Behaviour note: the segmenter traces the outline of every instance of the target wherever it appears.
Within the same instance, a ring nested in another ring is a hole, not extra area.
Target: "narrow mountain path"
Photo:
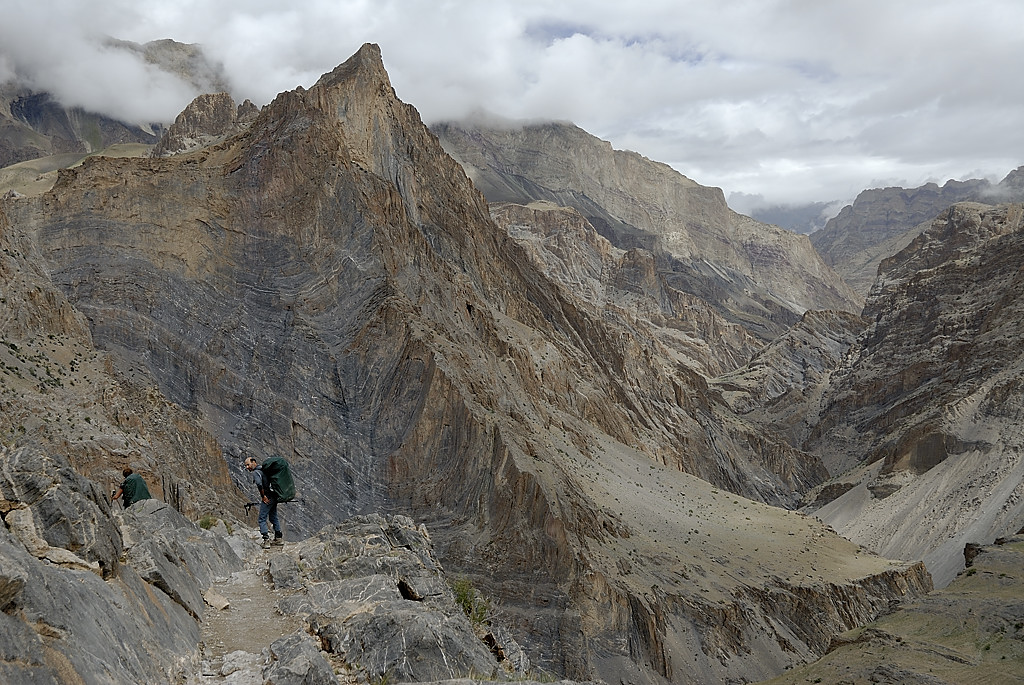
[[[301,619],[293,615],[283,615],[276,609],[278,601],[299,591],[274,588],[267,571],[270,556],[288,552],[289,544],[284,546],[261,550],[250,561],[246,569],[233,573],[230,577],[212,585],[206,595],[212,599],[218,595],[229,603],[225,609],[208,606],[201,625],[201,648],[199,673],[187,680],[188,685],[198,685],[206,683],[229,683],[240,685],[263,682],[262,672],[269,659],[269,646],[278,638],[300,632],[304,627]]]

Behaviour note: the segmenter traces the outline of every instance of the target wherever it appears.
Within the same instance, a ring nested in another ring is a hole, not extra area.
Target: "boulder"
[[[0,526],[0,659],[0,683],[98,682],[124,684],[174,681],[183,668],[197,658],[198,626],[185,610],[161,592],[154,592],[130,566],[119,565],[115,576],[106,564],[107,580],[92,572],[54,563],[47,557],[39,557],[15,532]],[[34,452],[31,459],[5,459],[1,470],[5,505],[32,503],[27,507],[6,513],[29,511],[40,502],[57,500],[43,496],[52,489],[64,495],[64,509],[72,522],[89,521],[99,508],[90,498],[94,487],[68,470],[52,470],[61,458]],[[107,542],[120,547],[120,539],[114,526]],[[65,530],[76,532],[67,539],[80,540],[81,530],[70,524]],[[96,550],[102,546],[80,545],[80,554],[97,557],[81,550]],[[21,469],[31,462],[42,468],[37,472]],[[52,486],[54,473],[61,473],[62,485]],[[48,547],[49,552],[73,553],[61,547]],[[37,526],[41,531],[55,531],[55,526]]]
[[[148,582],[159,588],[197,619],[201,618],[205,609],[203,593],[215,579],[229,576],[233,572],[242,568],[243,563],[223,537],[194,525],[171,507],[157,500],[143,500],[124,511],[123,520],[127,538],[138,541],[127,549],[127,562]]]
[[[313,639],[307,635],[298,634],[276,640],[271,646],[271,655],[274,660],[264,673],[266,685],[336,685],[338,681],[330,664],[321,653]]]

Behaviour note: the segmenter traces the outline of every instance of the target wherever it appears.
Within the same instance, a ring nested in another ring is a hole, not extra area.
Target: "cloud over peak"
[[[0,81],[13,73],[69,103],[137,122],[172,119],[196,94],[196,86],[147,64],[137,53],[110,45],[107,36],[141,43],[163,37],[201,45],[208,59],[221,67],[235,97],[265,104],[280,91],[309,86],[367,42],[378,42],[397,94],[418,108],[428,123],[486,109],[508,118],[569,120],[616,146],[668,163],[699,182],[784,203],[849,198],[875,180],[916,185],[927,179],[959,178],[974,170],[999,177],[1024,162],[1024,93],[1005,79],[1024,68],[1024,46],[1017,27],[1024,24],[1024,4],[1009,0],[808,1],[804,0],[648,0],[638,3],[578,0],[560,2],[441,0],[412,3],[395,0],[300,0],[291,4],[261,0],[100,0],[86,4],[71,0],[36,0],[7,7],[0,29]]]

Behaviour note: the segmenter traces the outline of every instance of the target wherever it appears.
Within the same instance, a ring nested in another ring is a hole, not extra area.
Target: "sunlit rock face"
[[[840,531],[888,556],[925,559],[940,585],[947,583],[964,564],[959,552],[967,541],[990,540],[1019,525],[1022,516],[1020,451],[1024,374],[1019,345],[1024,331],[1024,294],[1020,268],[1024,246],[1024,211],[1019,204],[992,206],[964,202],[946,210],[902,252],[883,261],[863,314],[869,325],[835,373],[822,401],[823,412],[808,441],[807,448],[820,455],[835,475],[855,468],[841,479],[849,491],[817,512]]]
[[[807,238],[730,211],[720,189],[700,185],[667,166],[633,152],[613,150],[609,144],[566,122],[524,125],[450,122],[432,126],[446,150],[459,160],[490,201],[524,204],[540,200],[575,208],[618,249],[642,248],[652,253],[667,285],[707,301],[727,320],[744,325],[753,334],[767,341],[774,338],[795,322],[807,309],[838,309],[858,313],[862,300],[819,257]]]
[[[368,45],[309,89],[283,93],[241,132],[215,145],[165,158],[92,160],[62,175],[46,196],[9,200],[2,206],[11,226],[32,240],[47,277],[85,321],[92,339],[119,378],[153,379],[155,393],[197,422],[243,488],[242,456],[286,455],[293,464],[301,501],[282,506],[287,535],[302,536],[353,513],[386,509],[406,512],[430,525],[440,558],[502,602],[537,662],[565,675],[637,682],[714,682],[765,677],[821,653],[831,635],[888,610],[891,600],[925,591],[931,584],[923,567],[868,555],[812,519],[764,504],[790,505],[827,476],[821,462],[738,416],[708,383],[704,372],[733,365],[755,343],[727,316],[704,308],[658,274],[648,250],[619,253],[576,224],[589,246],[571,254],[512,235],[514,221],[496,225],[483,196],[410,107],[395,98],[376,46]],[[581,272],[607,258],[612,280],[555,279],[555,255]],[[794,281],[763,307],[796,318],[805,291]],[[693,202],[754,233],[761,229],[727,213],[709,189]],[[717,330],[729,341],[722,352],[695,341]],[[178,475],[206,474],[185,463]],[[599,283],[605,303],[591,302]]]

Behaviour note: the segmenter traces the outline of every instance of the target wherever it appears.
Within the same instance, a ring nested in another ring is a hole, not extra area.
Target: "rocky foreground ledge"
[[[327,528],[303,541],[261,551],[248,529],[230,532],[223,522],[205,531],[159,500],[145,500],[126,510],[112,509],[98,485],[79,475],[64,458],[27,447],[0,452],[0,609],[0,683],[266,683],[285,684],[515,681],[526,684],[551,678],[532,670],[528,659],[509,632],[485,620],[482,609],[469,617],[464,609],[484,606],[471,587],[453,590],[433,552],[427,530],[405,517],[361,516]]]

